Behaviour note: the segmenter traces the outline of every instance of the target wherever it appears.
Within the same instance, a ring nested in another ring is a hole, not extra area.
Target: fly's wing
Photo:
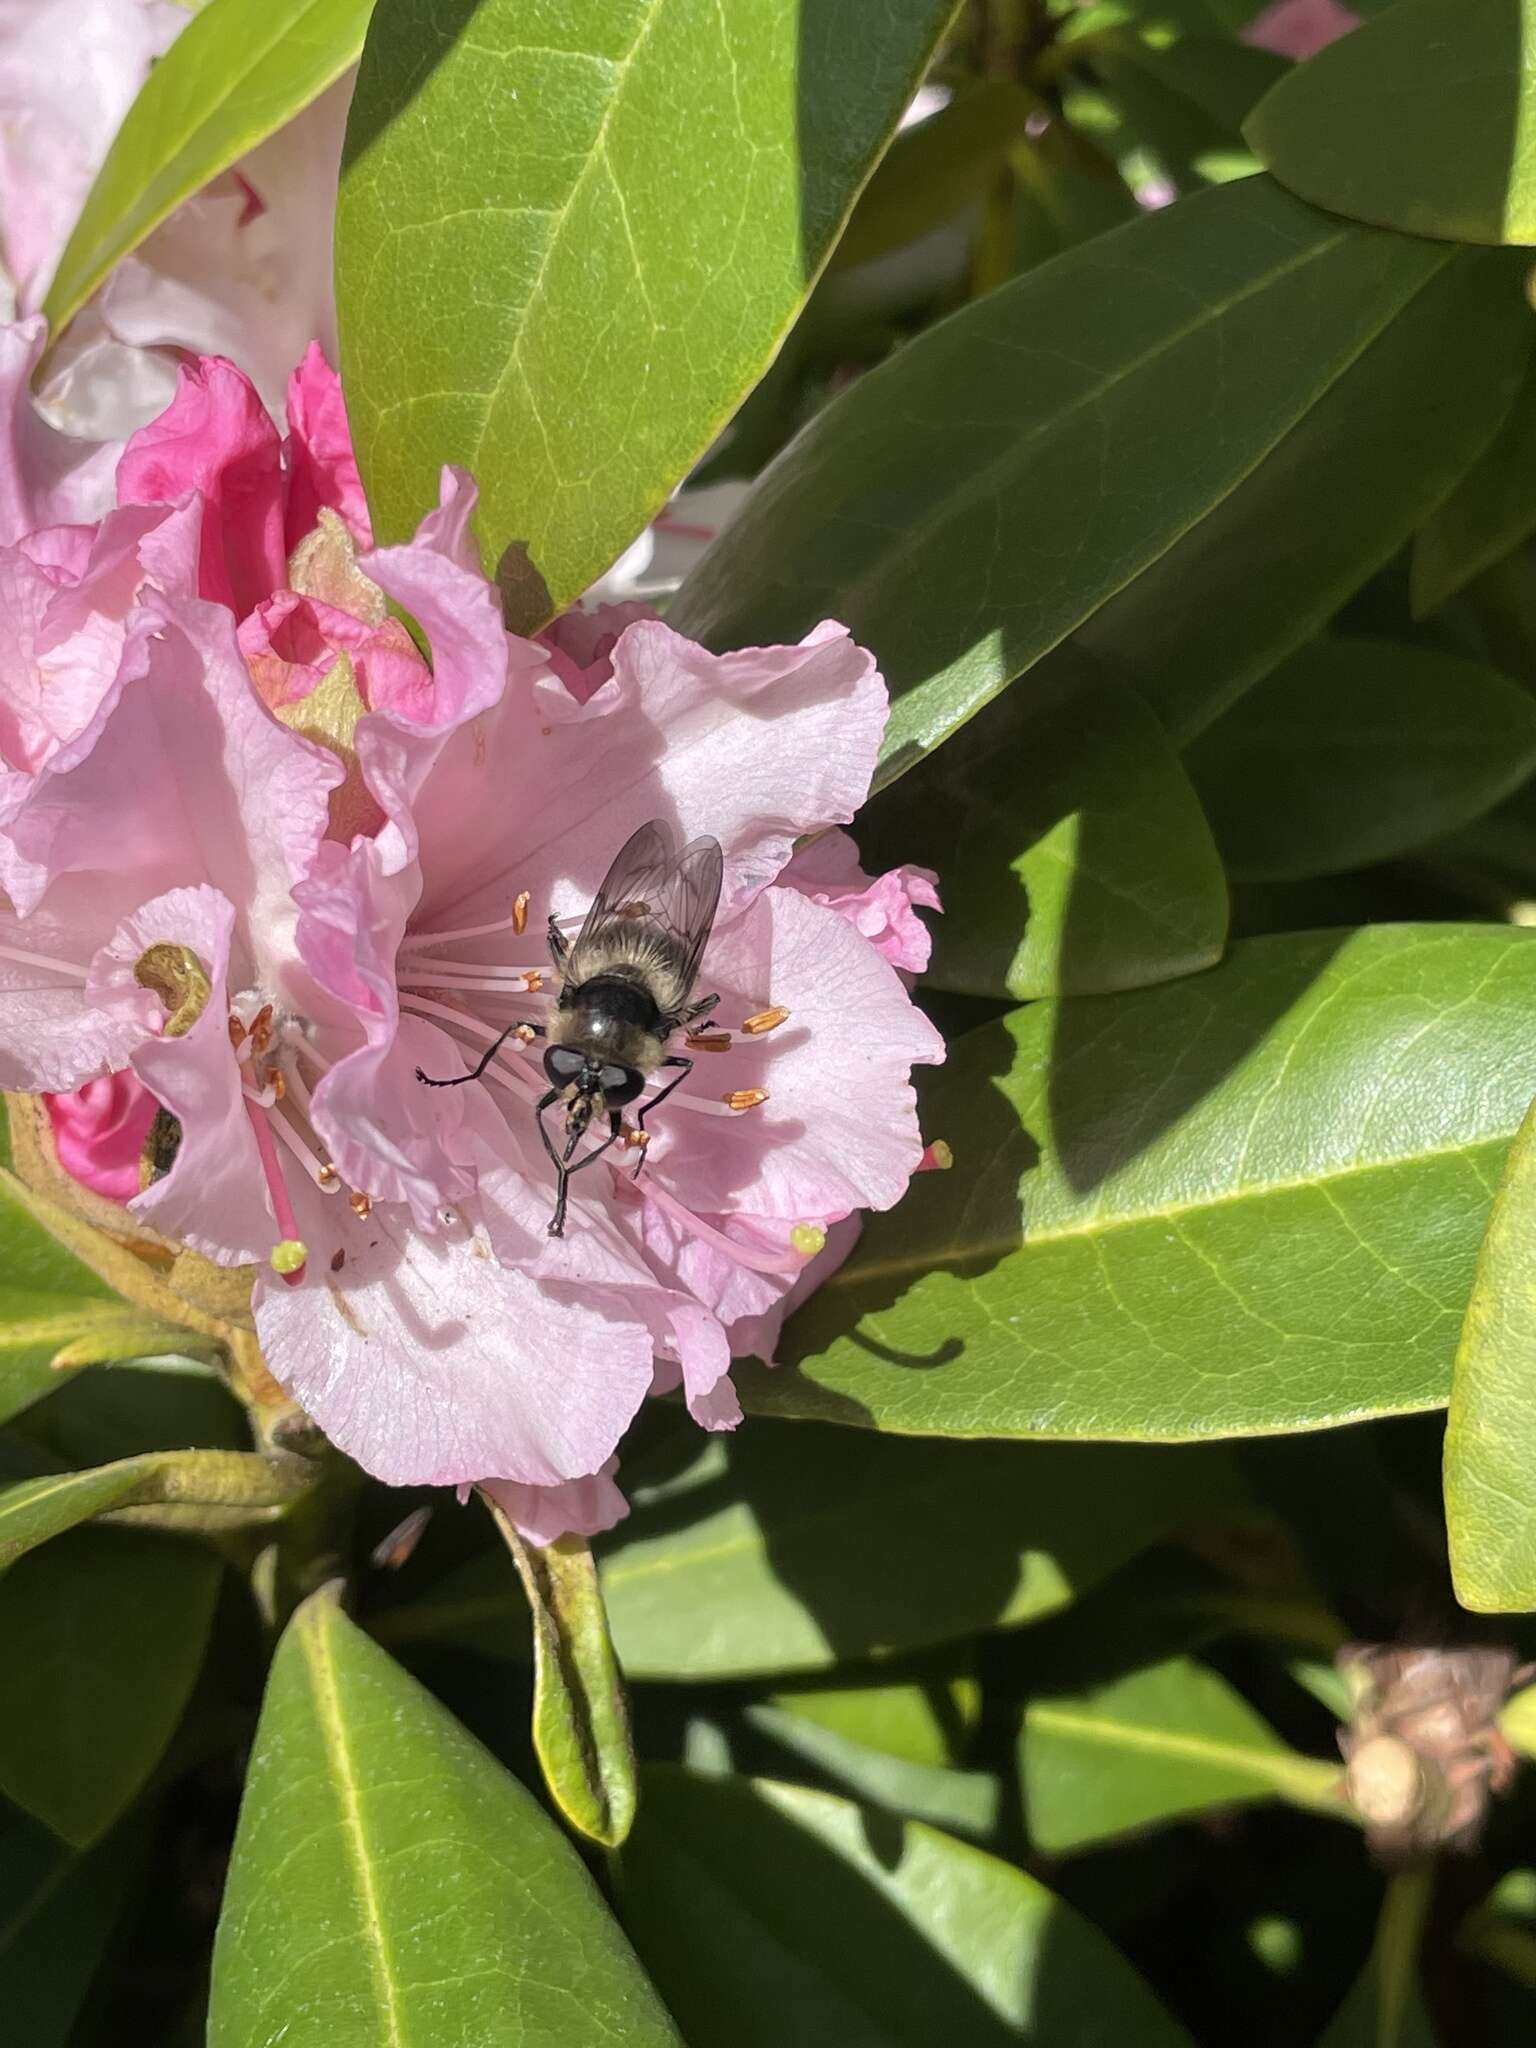
[[[580,952],[615,923],[648,928],[663,942],[685,1000],[693,984],[718,904],[723,878],[723,854],[717,839],[698,837],[677,853],[669,830],[658,820],[640,827],[616,854],[579,932],[567,971],[571,978],[580,980]]]

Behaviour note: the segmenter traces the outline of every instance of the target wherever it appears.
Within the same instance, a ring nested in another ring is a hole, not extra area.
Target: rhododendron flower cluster
[[[847,1219],[897,1200],[922,1157],[909,1070],[943,1051],[902,980],[925,963],[933,878],[912,870],[870,880],[841,832],[866,795],[887,710],[874,660],[829,622],[795,646],[710,655],[634,604],[568,615],[537,642],[508,635],[468,533],[475,487],[454,469],[410,544],[373,550],[337,382],[317,348],[293,376],[284,444],[249,379],[219,358],[190,363],[166,412],[133,436],[116,465],[114,507],[92,524],[26,523],[47,496],[12,455],[0,724],[0,1085],[49,1093],[60,1164],[157,1231],[224,1265],[253,1267],[255,1323],[270,1370],[337,1444],[391,1483],[487,1484],[535,1538],[606,1526],[624,1510],[612,1477],[618,1442],[646,1396],[676,1388],[706,1429],[737,1422],[731,1356],[771,1353],[782,1314],[847,1243]],[[548,1236],[554,1179],[532,1113],[545,1084],[534,1046],[508,1037],[478,1083],[434,1092],[414,1075],[465,1072],[512,1022],[541,1020],[559,987],[542,935],[549,917],[574,930],[618,845],[650,818],[722,842],[726,883],[698,986],[721,997],[689,1076],[652,1126],[649,1149],[582,1175],[565,1238]],[[387,603],[416,620],[426,656]]]

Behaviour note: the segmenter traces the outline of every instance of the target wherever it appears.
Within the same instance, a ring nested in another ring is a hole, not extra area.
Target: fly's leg
[[[549,948],[554,965],[558,971],[563,971],[570,948],[570,940],[560,929],[555,915],[552,911],[548,920],[547,936]]]
[[[430,1077],[419,1065],[415,1070],[415,1076],[421,1084],[436,1087],[459,1085],[479,1079],[508,1037],[528,1035],[536,1038],[545,1036],[545,1027],[529,1020],[519,1020],[507,1026],[484,1053],[471,1071],[455,1077]]]
[[[666,1099],[693,1069],[694,1061],[684,1056],[673,1055],[667,1057],[661,1064],[670,1067],[680,1069],[637,1113],[636,1126],[641,1139],[640,1153],[633,1177],[637,1179],[645,1161],[645,1117]],[[719,998],[710,998],[711,1006]]]
[[[684,1014],[683,1021],[685,1025],[690,1026],[709,1014],[717,1007],[721,999],[718,993],[710,993],[690,1006]]]
[[[557,1172],[557,1192],[556,1207],[548,1228],[548,1235],[563,1236],[568,1202],[568,1185],[570,1177],[602,1156],[622,1135],[622,1116],[619,1110],[609,1110],[610,1134],[586,1156],[571,1165],[569,1154],[576,1140],[572,1140],[564,1156],[558,1152],[549,1136],[544,1119],[545,1113],[558,1099],[558,1091],[552,1089],[537,1105],[536,1115],[541,1138]]]

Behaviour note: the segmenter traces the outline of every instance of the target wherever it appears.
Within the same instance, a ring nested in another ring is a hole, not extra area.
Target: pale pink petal
[[[359,1220],[343,1199],[329,1200],[306,1185],[294,1189],[310,1259],[296,1287],[259,1268],[253,1304],[264,1356],[272,1371],[338,1447],[387,1484],[456,1484],[493,1474],[529,1485],[550,1486],[600,1473],[651,1385],[650,1338],[641,1326],[616,1320],[578,1298],[556,1300],[530,1275],[498,1264],[472,1210],[435,1238],[414,1230],[404,1208],[381,1204]]]
[[[303,699],[322,681],[343,653],[351,660],[356,688],[366,706],[429,702],[434,679],[402,623],[391,618],[374,625],[320,599],[283,589],[256,607],[238,626],[237,641],[263,702],[274,709]]]
[[[588,905],[613,854],[637,826],[661,816],[685,839],[704,832],[720,838],[726,857],[725,917],[778,875],[799,835],[851,817],[866,794],[886,716],[886,692],[872,660],[837,625],[821,625],[799,646],[713,656],[656,621],[640,621],[625,630],[612,652],[613,676],[581,707],[550,672],[540,679],[514,667],[505,698],[495,711],[455,737],[415,808],[427,887],[422,925],[475,922],[482,909],[530,889],[537,917],[573,914]],[[563,699],[564,716],[551,715],[555,698]]]
[[[288,379],[312,339],[336,360],[332,240],[341,151],[353,80],[350,74],[182,207],[114,268],[98,299],[107,327],[118,340],[141,349],[163,347],[232,358],[252,377],[270,414],[281,420]]]
[[[908,864],[873,879],[862,870],[854,841],[843,831],[829,830],[800,847],[784,870],[780,881],[844,916],[896,969],[916,975],[926,969],[931,949],[931,933],[916,913],[916,906],[939,910],[938,877],[930,870]]]
[[[401,1024],[393,961],[415,891],[414,875],[382,875],[374,846],[361,840],[348,851],[327,845],[295,895],[302,909],[295,942],[313,979],[358,1026],[361,1042],[338,1059],[313,1090],[312,1120],[343,1180],[383,1200],[407,1203],[420,1229],[439,1228],[441,1208],[472,1191],[472,1174],[452,1158],[444,1142],[463,1117],[466,1091],[425,1089],[415,1078],[416,1066],[440,1073],[457,1049],[445,1035],[413,1017]]]
[[[371,524],[356,461],[340,381],[318,341],[312,341],[289,381],[287,399],[289,468],[285,532],[288,553],[315,527],[321,506],[335,510],[347,524],[360,548],[372,546]]]
[[[862,1232],[862,1218],[856,1214],[827,1225],[826,1244],[806,1265],[778,1301],[761,1313],[743,1316],[731,1324],[729,1334],[732,1356],[757,1358],[770,1365],[776,1363],[776,1352],[784,1322],[795,1309],[831,1277],[852,1253]]]
[[[553,1487],[537,1487],[503,1479],[482,1480],[480,1490],[492,1497],[528,1543],[546,1547],[566,1534],[590,1537],[614,1527],[629,1514],[629,1506],[615,1481],[617,1459],[609,1459],[598,1473]]]
[[[153,1015],[147,997],[100,1003],[86,992],[91,958],[110,939],[119,916],[129,913],[135,901],[131,885],[115,877],[71,878],[53,886],[44,907],[23,920],[9,913],[0,897],[0,1090],[66,1093],[85,1081],[126,1066]]]
[[[552,669],[575,707],[582,708],[613,674],[612,655],[620,634],[635,621],[657,617],[652,607],[640,601],[575,607],[557,617],[538,637],[539,644],[546,649]],[[556,692],[549,695],[560,716],[567,715]]]
[[[87,1082],[67,1094],[44,1094],[58,1164],[77,1182],[115,1202],[125,1203],[139,1191],[143,1152],[160,1105],[128,1069]]]
[[[115,469],[119,450],[58,432],[38,415],[31,398],[30,378],[46,342],[46,323],[38,316],[0,329],[0,491],[0,543],[14,542],[41,526],[101,518],[115,503]]]
[[[1359,25],[1360,17],[1337,0],[1276,0],[1253,17],[1241,34],[1244,42],[1300,61],[1307,58]]]
[[[655,1117],[642,1192],[651,1179],[696,1213],[821,1222],[860,1207],[888,1208],[900,1197],[923,1151],[909,1075],[912,1064],[942,1061],[943,1041],[910,1000],[895,970],[840,915],[787,888],[774,888],[717,936],[705,956],[700,985],[724,995],[713,1021],[731,1029],[745,1017],[778,1006],[789,1010],[787,1022],[757,1037],[736,1037],[728,1053],[698,1053],[693,1074]],[[759,1087],[769,1098],[758,1106],[735,1114],[720,1106],[723,1094]]]
[[[280,441],[252,383],[234,363],[219,357],[204,357],[183,366],[175,398],[164,413],[132,436],[117,467],[118,493],[121,504],[175,503],[196,490],[204,503],[199,594],[244,616],[286,581]]]

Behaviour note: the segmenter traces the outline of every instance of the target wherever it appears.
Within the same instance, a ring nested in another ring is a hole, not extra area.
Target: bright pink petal
[[[259,694],[270,709],[300,701],[321,683],[340,656],[346,655],[353,665],[355,684],[365,706],[422,704],[432,696],[433,678],[402,623],[394,618],[372,624],[320,599],[283,589],[261,604],[239,624],[237,639]]]
[[[44,1095],[58,1163],[76,1181],[108,1199],[124,1204],[139,1191],[142,1157],[159,1105],[131,1071],[121,1071],[87,1082],[69,1093]]]
[[[183,366],[175,398],[164,414],[132,436],[118,465],[117,480],[121,504],[174,503],[195,490],[204,503],[199,594],[244,616],[286,581],[280,441],[276,429],[250,380],[233,363],[218,357],[205,357]]]
[[[333,508],[347,524],[360,548],[372,547],[372,533],[366,501],[358,470],[339,377],[329,364],[319,343],[312,340],[288,385],[289,470],[285,528],[286,549],[290,554],[315,526],[321,506]]]
[[[545,1546],[568,1534],[590,1537],[610,1529],[627,1516],[630,1508],[614,1479],[618,1460],[610,1458],[598,1473],[553,1487],[536,1487],[498,1478],[481,1481],[481,1490],[493,1498],[528,1543]]]
[[[938,877],[929,869],[908,865],[873,879],[862,870],[854,841],[844,832],[831,829],[799,848],[781,875],[781,882],[844,916],[896,969],[917,975],[927,968],[932,935],[916,913],[916,906],[939,910]]]

